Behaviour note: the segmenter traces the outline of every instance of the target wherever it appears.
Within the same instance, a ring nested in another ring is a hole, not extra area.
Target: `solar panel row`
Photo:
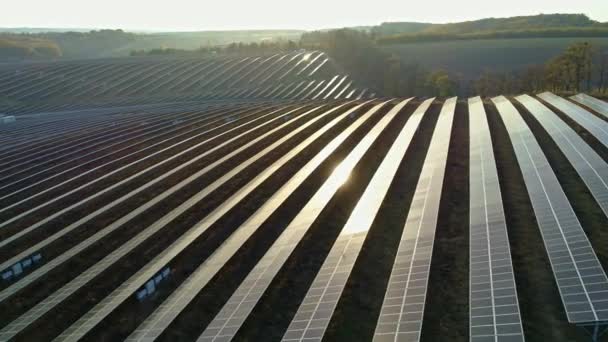
[[[608,279],[598,260],[596,255],[555,175],[534,136],[514,106],[504,97],[492,98],[506,127],[514,149],[546,248],[556,281],[569,322],[576,323],[599,321],[608,319]]]
[[[445,169],[456,102],[457,98],[452,98],[445,101],[437,122],[408,214],[395,260],[392,269],[373,340],[377,342],[390,341],[418,341],[420,337],[434,240]]]
[[[336,69],[323,52],[313,51],[308,53],[300,52],[274,55],[269,57],[256,57],[236,58],[224,57],[197,59],[143,58],[138,62],[129,63],[110,61],[82,63],[67,63],[42,64],[31,70],[25,68],[22,72],[5,75],[0,92],[11,98],[42,100],[34,105],[28,101],[22,105],[13,105],[5,109],[14,114],[32,112],[53,111],[100,106],[125,104],[158,103],[165,101],[178,101],[251,98],[261,94],[256,91],[269,85],[276,89],[276,83],[286,80],[305,80],[329,78]],[[301,97],[283,95],[290,88],[281,86],[285,91],[281,91],[281,98],[299,99]],[[69,103],[52,101],[58,97],[73,99]],[[31,82],[33,74],[38,76],[36,82]],[[322,95],[312,94],[318,97]]]
[[[596,116],[591,113],[567,100],[548,92],[546,93],[539,94],[539,97],[557,108],[576,122],[588,131],[607,148],[608,146],[608,122],[605,121]]]
[[[608,164],[569,126],[547,107],[534,98],[526,95],[516,97],[516,100],[522,103],[525,107],[541,124],[555,142],[587,186],[591,193],[606,215],[608,215]]]
[[[206,117],[185,103],[180,114],[160,111],[119,119],[114,126],[97,119],[63,127],[63,120],[50,121],[49,132],[62,128],[71,133],[79,129],[106,130],[106,134],[82,135],[77,146],[83,151],[116,153],[111,148],[123,142],[143,147],[148,140],[160,145],[144,154],[125,148],[125,156],[139,157],[112,165],[114,170],[123,170],[150,156],[168,152],[194,136],[211,136],[182,151],[192,151],[217,138],[216,144],[138,188],[90,212],[78,208],[82,200],[54,209],[49,216],[31,222],[30,215],[62,198],[50,196],[43,205],[32,200],[48,191],[84,188],[73,180],[84,179],[88,187],[104,177],[85,174],[53,181],[55,176],[81,167],[79,159],[66,156],[65,163],[49,168],[47,161],[61,155],[65,145],[46,143],[44,154],[51,159],[37,161],[32,156],[41,155],[37,142],[14,142],[24,150],[17,158],[0,150],[0,173],[15,180],[14,195],[16,205],[25,205],[28,210],[1,223],[6,228],[24,227],[0,241],[0,248],[19,240],[28,233],[41,239],[5,259],[0,266],[10,284],[0,291],[0,301],[13,300],[40,280],[141,215],[165,199],[238,155],[245,158],[182,202],[171,207],[158,220],[127,237],[118,248],[80,268],[73,279],[65,278],[42,301],[23,308],[26,312],[14,321],[3,323],[0,340],[14,339],[81,289],[92,286],[92,280],[107,277],[107,271],[132,252],[145,246],[151,237],[255,163],[289,142],[296,145],[251,177],[238,189],[231,189],[228,198],[160,250],[160,254],[141,261],[142,268],[116,279],[111,293],[85,308],[89,310],[56,339],[73,341],[89,337],[90,332],[132,297],[143,301],[165,283],[180,256],[224,216],[228,215],[275,173],[330,131],[338,135],[284,184],[204,260],[181,281],[181,285],[129,336],[129,340],[154,340],[166,331],[251,237],[341,144],[373,117],[381,116],[289,224],[220,310],[198,339],[202,341],[232,341],[295,248],[355,167],[410,100],[404,100],[381,115],[376,114],[388,103],[379,103],[358,117],[353,117],[365,104],[333,103],[322,105],[300,104],[273,110],[263,109],[226,113],[223,105],[206,107]],[[470,252],[470,341],[522,341],[524,337],[491,136],[482,99],[469,99],[470,131]],[[502,97],[492,99],[507,129],[521,169],[569,322],[584,323],[605,321],[608,315],[608,278],[531,130],[510,102]],[[432,254],[456,101],[455,97],[443,103],[406,220],[374,335],[374,341],[420,341]],[[403,126],[339,234],[284,335],[284,341],[322,340],[374,219],[419,124],[434,99],[425,100]],[[539,121],[581,177],[605,213],[608,206],[606,162],[583,141],[577,133],[548,108],[530,96],[516,98]],[[210,161],[127,214],[48,257],[44,251],[61,238],[86,225],[105,210],[109,211],[159,180],[238,140],[234,148]],[[345,76],[317,82],[297,82],[268,86],[268,95],[285,96],[303,89],[303,94],[319,99],[349,92],[348,96],[361,97],[368,91],[350,89]],[[605,122],[582,108],[550,93],[539,96],[584,126],[600,120],[593,134],[600,139]],[[35,231],[52,225],[61,214],[80,209],[84,214],[63,225],[48,237]],[[275,73],[285,75],[305,64],[296,57],[283,59]],[[247,65],[263,59],[247,59],[230,62],[233,70],[247,70]],[[19,181],[43,174],[38,184],[20,186]],[[25,119],[21,124],[25,133],[39,130]],[[354,120],[338,133],[332,129],[348,119]],[[120,181],[98,191],[122,187],[128,181]],[[270,141],[259,150],[247,150],[266,139]],[[140,87],[151,87],[154,79],[140,80]],[[320,126],[308,137],[301,134],[314,125]],[[130,180],[142,173],[141,169],[122,178]],[[192,128],[181,130],[175,126],[184,123]],[[29,188],[42,190],[37,193],[25,192]],[[164,165],[161,161],[144,170]],[[0,199],[12,199],[13,193]]]
[[[358,128],[368,120],[375,111],[369,111],[356,120],[334,139],[293,176],[278,190],[249,218],[206,260],[188,278],[165,302],[162,306],[151,315],[128,339],[135,340],[153,339],[160,335],[194,297],[200,292],[228,261],[257,230],[312,173],[337,148]],[[316,140],[329,129],[348,117],[362,106],[359,105],[345,112],[314,134],[293,150],[294,152],[280,160],[269,169],[277,169],[278,165],[282,165],[295,156],[297,152]],[[215,220],[205,220],[204,225],[209,227]],[[228,210],[223,210],[221,214],[213,215],[215,219]],[[262,173],[263,178],[268,176]]]
[[[285,262],[326,205],[347,179],[350,173],[369,148],[396,115],[397,111],[389,111],[367,134],[354,148],[344,160],[335,168],[333,172],[281,234],[219,312],[200,337],[199,341],[209,341],[218,338],[225,340],[231,340],[237,332]],[[376,111],[387,103],[382,103],[376,106],[371,110]]]
[[[387,154],[378,168],[339,234],[331,249],[299,307],[284,336],[282,341],[321,340],[329,323],[370,228],[414,135],[423,116],[433,99],[424,102],[408,120],[393,143]],[[398,112],[406,105],[405,101],[390,110]]]
[[[592,109],[598,113],[608,117],[608,103],[590,96],[583,93],[570,97],[575,101]]]
[[[524,341],[524,335],[520,314],[506,222],[488,122],[482,100],[478,97],[469,99],[470,169],[469,181],[470,191],[469,195],[470,211],[470,256],[469,283],[470,341],[475,342]]]
[[[43,314],[47,312],[69,296],[126,255],[134,248],[150,237],[156,232],[165,227],[166,224],[185,211],[195,203],[204,198],[228,180],[230,176],[239,172],[258,158],[251,158],[205,188],[166,214],[152,225],[142,231],[122,246],[106,256],[79,276],[74,279],[16,320],[0,331],[0,336],[9,336],[17,333]],[[107,234],[130,220],[132,213],[128,213],[129,218],[116,221],[105,229],[90,237],[66,252],[55,260],[36,270],[25,279],[29,281],[22,281],[4,290],[1,294],[3,300],[12,295],[36,278],[41,276],[52,268],[78,254]],[[258,141],[287,126],[292,122],[298,119],[298,116],[251,141],[211,164],[174,186],[169,191],[175,192],[199,176],[218,166],[224,161],[241,152]],[[292,110],[283,113],[269,121],[279,120],[284,116],[291,114],[296,110]],[[147,203],[157,202],[165,197],[164,193]],[[252,128],[252,130],[268,124],[268,121]],[[300,115],[305,116],[314,112],[317,108]],[[264,150],[259,155],[269,152]]]

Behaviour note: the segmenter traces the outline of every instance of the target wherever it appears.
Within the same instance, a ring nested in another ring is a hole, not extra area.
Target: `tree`
[[[534,65],[536,66],[531,66],[525,69],[520,77],[521,81],[521,90],[524,92],[533,92],[533,93],[544,90],[546,86],[545,77],[544,67],[541,65]]]
[[[446,71],[442,70],[438,70],[429,74],[426,83],[428,89],[437,96],[444,97],[452,96],[456,93],[457,85],[455,81],[451,79],[449,75]]]
[[[608,52],[604,52],[604,53],[600,55],[599,62],[599,79],[598,88],[600,92],[605,92],[608,88]]]
[[[589,42],[583,42],[574,44],[568,47],[563,55],[566,65],[572,69],[573,75],[573,90],[580,91],[581,87],[581,83],[586,83],[587,87],[587,91],[591,89],[591,76],[593,68],[593,57],[595,48]]]

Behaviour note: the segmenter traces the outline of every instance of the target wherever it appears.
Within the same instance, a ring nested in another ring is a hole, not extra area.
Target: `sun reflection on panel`
[[[330,179],[334,179],[335,183],[339,187],[343,186],[348,180],[350,177],[351,172],[347,165],[345,165],[342,163],[335,168]]]

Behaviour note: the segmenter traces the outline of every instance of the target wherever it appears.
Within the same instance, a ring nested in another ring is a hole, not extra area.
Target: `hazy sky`
[[[341,0],[302,0],[298,1],[278,0],[175,0],[168,1],[147,0],[4,0],[0,17],[0,27],[42,27],[117,28],[141,30],[170,30],[174,31],[279,28],[309,29],[378,24],[384,21],[411,21],[441,23],[476,19],[488,17],[502,17],[546,13],[583,13],[598,21],[608,21],[608,0],[507,0],[493,1],[471,0],[446,1],[432,0],[413,1],[403,0],[375,0],[369,1]]]

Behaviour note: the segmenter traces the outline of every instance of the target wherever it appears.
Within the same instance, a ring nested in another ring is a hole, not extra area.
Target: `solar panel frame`
[[[526,186],[551,265],[552,269],[568,319],[569,323],[584,323],[608,320],[608,279],[573,209],[547,159],[532,133],[517,110],[506,98],[501,96],[492,99],[508,131]]]

